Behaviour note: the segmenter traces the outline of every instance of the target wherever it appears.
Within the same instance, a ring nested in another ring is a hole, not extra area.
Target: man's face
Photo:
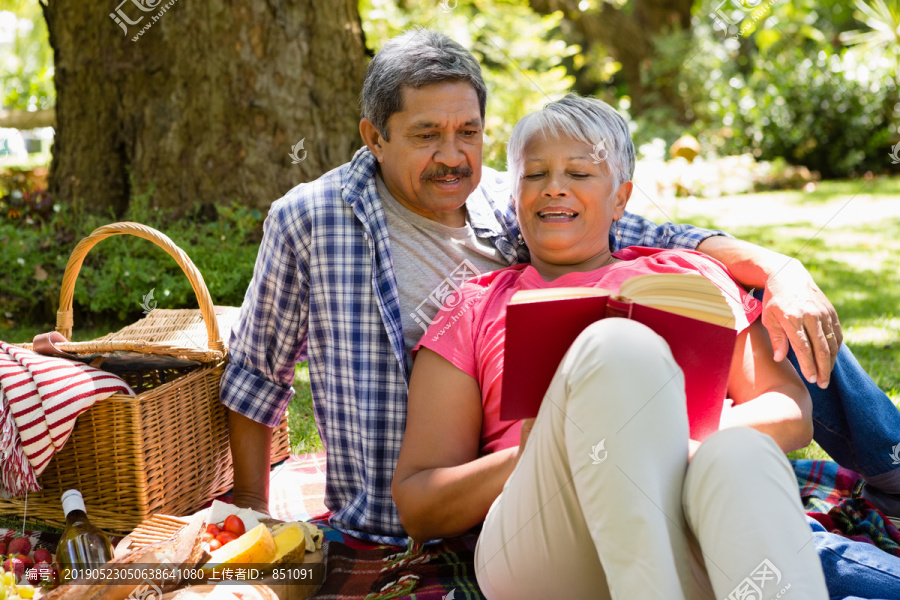
[[[469,83],[449,82],[425,86],[418,89],[405,87],[401,89],[404,110],[390,116],[387,125],[390,141],[386,141],[379,134],[375,153],[380,162],[381,174],[389,191],[405,207],[427,218],[453,226],[464,226],[465,212],[463,206],[468,197],[480,182],[483,140],[483,126],[476,91]]]

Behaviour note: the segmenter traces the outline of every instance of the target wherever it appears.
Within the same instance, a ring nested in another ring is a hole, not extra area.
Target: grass
[[[288,421],[290,432],[290,441],[293,454],[321,452],[324,448],[315,424],[308,368],[308,364],[305,362],[297,365],[294,385],[295,395],[289,406],[288,413]]]
[[[797,192],[769,192],[784,195],[788,201],[808,206],[830,202],[836,200],[847,199],[859,193],[870,195],[876,200],[886,197],[895,197],[900,196],[900,177],[880,177],[870,180],[832,180],[819,183],[814,191],[801,194]]]
[[[49,332],[55,328],[49,323],[42,326],[36,326],[32,324],[19,324],[11,328],[0,329],[0,340],[7,341],[11,343],[21,343],[30,342],[36,334]],[[72,341],[89,341],[118,330],[129,324],[109,321],[101,323],[94,323],[81,327],[77,323],[73,329]]]

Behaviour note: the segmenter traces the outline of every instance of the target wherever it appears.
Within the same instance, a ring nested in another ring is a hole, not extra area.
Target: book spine
[[[610,296],[607,301],[606,312],[606,317],[617,317],[631,319],[632,315],[633,303],[628,298],[621,296]]]

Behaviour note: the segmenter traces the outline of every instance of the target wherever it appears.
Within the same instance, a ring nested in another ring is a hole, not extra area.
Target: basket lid
[[[223,360],[227,353],[227,341],[240,313],[240,307],[215,306],[214,311],[219,331],[225,341],[223,351],[211,350],[208,346],[207,326],[199,309],[155,309],[145,317],[117,331],[93,340],[84,342],[68,342],[57,332],[52,333],[52,350],[32,344],[21,344],[24,348],[89,363],[102,359],[102,369],[115,372],[169,368],[183,368]]]

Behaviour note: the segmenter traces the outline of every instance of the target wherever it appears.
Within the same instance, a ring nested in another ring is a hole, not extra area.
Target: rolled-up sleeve
[[[665,249],[686,249],[695,250],[699,244],[707,238],[720,235],[732,237],[724,231],[702,228],[687,224],[675,224],[671,223],[657,224],[641,216],[626,212],[618,223],[619,235],[615,234],[616,224],[613,224],[610,234],[610,243],[615,252],[628,246],[641,246]]]
[[[271,428],[278,425],[294,393],[293,386],[296,363],[305,360],[308,316],[308,265],[303,257],[301,238],[302,230],[298,232],[298,217],[291,215],[291,206],[286,199],[274,203],[264,225],[264,233],[252,278],[242,305],[239,318],[231,334],[229,345],[230,359],[220,383],[220,397],[224,406]]]

